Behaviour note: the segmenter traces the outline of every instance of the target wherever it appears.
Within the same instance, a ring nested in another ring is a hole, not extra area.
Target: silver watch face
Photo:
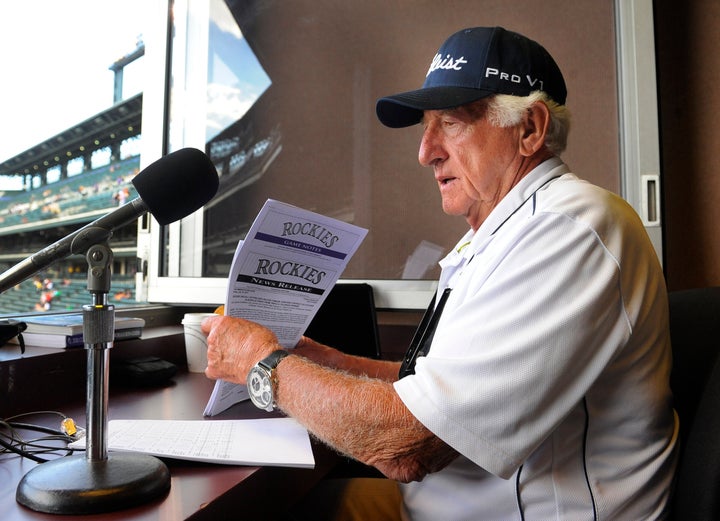
[[[247,378],[247,386],[249,395],[252,402],[259,408],[268,411],[273,411],[273,404],[274,400],[270,376],[266,371],[259,367],[255,366],[250,371]]]

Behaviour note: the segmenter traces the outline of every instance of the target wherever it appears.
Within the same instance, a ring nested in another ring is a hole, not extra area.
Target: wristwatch
[[[276,385],[275,370],[281,360],[291,353],[281,349],[273,352],[265,358],[258,362],[249,372],[247,378],[247,387],[250,398],[253,404],[259,408],[270,412],[276,409],[277,405],[275,401],[275,387]]]

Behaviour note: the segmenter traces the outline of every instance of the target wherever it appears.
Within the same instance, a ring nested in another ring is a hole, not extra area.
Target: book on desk
[[[83,315],[78,313],[65,313],[61,314],[33,315],[15,318],[27,324],[27,328],[22,334],[26,344],[39,347],[68,348],[84,346],[83,331]],[[140,337],[145,323],[144,319],[133,317],[123,317],[115,316],[114,321],[114,341],[120,341]],[[17,337],[10,342],[18,343]]]

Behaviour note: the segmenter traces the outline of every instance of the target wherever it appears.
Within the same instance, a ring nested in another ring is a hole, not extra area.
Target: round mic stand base
[[[107,304],[107,294],[110,288],[110,271],[113,255],[106,243],[92,245],[85,254],[88,264],[88,289],[92,297],[92,304],[83,306],[83,338],[87,354],[87,367],[88,371],[86,408],[87,424],[84,455],[63,457],[42,463],[28,472],[19,483],[16,493],[17,502],[36,511],[59,514],[83,514],[100,513],[133,507],[156,498],[170,489],[170,472],[163,462],[152,456],[133,453],[107,453],[109,350],[114,344],[114,306]]]
[[[16,494],[17,502],[35,511],[56,514],[88,514],[109,512],[133,507],[146,503],[167,493],[170,487],[170,475],[167,467],[163,462],[152,456],[132,453],[110,453],[106,460],[91,461],[83,455],[77,455],[56,459],[39,465],[28,472],[19,483]]]

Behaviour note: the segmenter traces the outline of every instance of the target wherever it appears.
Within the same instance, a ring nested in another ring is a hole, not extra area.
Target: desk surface
[[[171,489],[166,496],[142,506],[107,514],[87,515],[75,517],[37,513],[18,504],[14,498],[19,480],[37,463],[12,455],[0,455],[0,510],[4,521],[52,519],[56,521],[66,519],[100,520],[171,521],[184,519],[205,520],[239,519],[253,516],[265,520],[277,518],[284,510],[304,495],[334,466],[338,459],[330,450],[321,445],[313,444],[316,465],[314,469],[230,466],[198,463],[165,459],[171,474]],[[108,419],[151,419],[200,420],[214,383],[201,374],[183,372],[177,374],[170,386],[152,389],[110,388]],[[259,418],[267,414],[254,408],[248,401],[234,406],[213,419]],[[84,425],[85,401],[70,404],[61,411]]]

